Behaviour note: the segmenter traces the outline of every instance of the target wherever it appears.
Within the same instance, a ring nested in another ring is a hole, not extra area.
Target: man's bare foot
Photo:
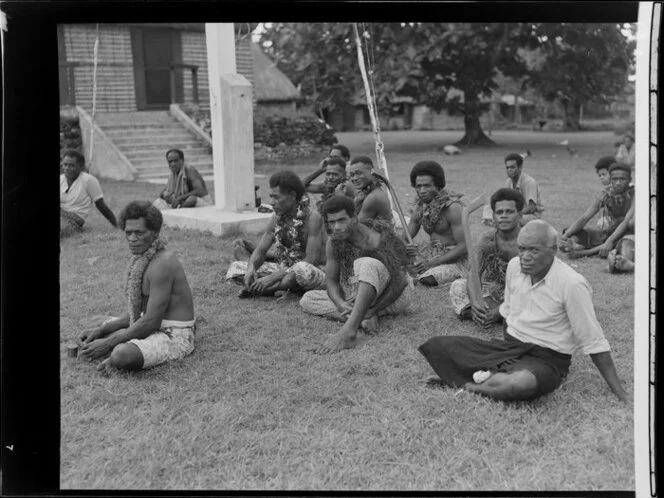
[[[615,273],[616,269],[616,264],[615,266],[616,260],[616,256],[617,252],[614,248],[614,250],[610,251],[607,257],[608,262],[609,266],[609,270],[611,273]]]
[[[366,319],[361,322],[360,327],[367,335],[374,335],[378,333],[379,329],[377,316],[374,314],[371,318]]]
[[[316,352],[318,354],[329,354],[337,352],[343,349],[347,349],[355,347],[357,340],[357,331],[351,331],[345,325],[340,331],[332,335]]]
[[[107,358],[101,362],[97,367],[97,370],[103,375],[108,376],[112,374],[117,373],[117,370],[111,366],[109,362],[111,358]]]
[[[627,258],[620,254],[616,254],[615,259],[615,268],[621,271],[627,272],[634,270],[634,262],[633,262]]]

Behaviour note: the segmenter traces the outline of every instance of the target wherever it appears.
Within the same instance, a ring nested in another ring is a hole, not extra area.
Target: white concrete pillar
[[[226,211],[237,212],[255,210],[253,139],[253,116],[251,84],[242,76],[237,74],[236,69],[234,27],[233,23],[206,23],[206,32],[213,153],[215,206]]]

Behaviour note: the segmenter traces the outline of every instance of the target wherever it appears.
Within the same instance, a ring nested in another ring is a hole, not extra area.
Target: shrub
[[[314,115],[305,113],[268,111],[259,108],[254,111],[253,121],[254,143],[269,147],[275,147],[282,143],[288,146],[305,144],[323,147],[328,147],[338,142],[332,129]],[[198,106],[190,104],[180,104],[182,110],[207,133],[212,137],[211,123],[209,111],[203,110]]]

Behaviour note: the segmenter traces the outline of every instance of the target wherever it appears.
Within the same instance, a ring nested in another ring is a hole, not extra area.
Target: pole
[[[97,77],[98,56],[99,38],[99,23],[96,26],[96,34],[93,52],[93,82],[92,105],[90,136],[90,151],[88,161],[88,170],[92,166],[92,162],[94,142],[94,120],[96,112]]]

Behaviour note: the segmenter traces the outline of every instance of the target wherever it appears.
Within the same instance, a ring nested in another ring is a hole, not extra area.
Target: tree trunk
[[[465,94],[464,115],[464,119],[465,133],[462,139],[454,144],[456,146],[471,146],[475,145],[484,146],[494,146],[497,144],[487,136],[483,131],[480,123],[478,106],[479,102],[476,97],[471,99]]]
[[[577,131],[581,130],[581,127],[579,119],[579,112],[581,105],[570,101],[563,102],[563,106],[565,114],[565,120],[563,129],[566,131]]]

